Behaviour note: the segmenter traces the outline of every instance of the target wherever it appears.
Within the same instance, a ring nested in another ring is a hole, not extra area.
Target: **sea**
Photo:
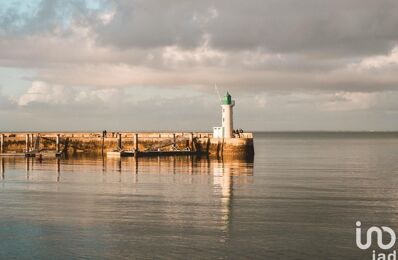
[[[394,252],[396,245],[389,250],[380,250],[374,235],[370,249],[360,249],[356,243],[359,220],[363,243],[368,228],[386,226],[398,232],[398,132],[259,132],[254,134],[255,155],[253,159],[223,158],[212,158],[192,156],[137,158],[103,158],[79,154],[60,159],[45,158],[41,160],[21,157],[0,157],[0,259],[271,259],[372,259],[373,254]],[[390,242],[384,231],[382,243]]]

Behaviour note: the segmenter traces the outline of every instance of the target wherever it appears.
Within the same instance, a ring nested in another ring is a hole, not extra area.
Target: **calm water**
[[[94,259],[145,258],[188,259],[192,258],[237,259],[371,259],[371,251],[360,251],[355,244],[355,222],[360,219],[364,226],[377,225],[386,225],[398,232],[398,134],[259,133],[255,135],[255,162],[232,160],[212,160],[186,157],[141,159],[128,158],[103,160],[99,158],[71,158],[67,160],[48,159],[43,161],[21,158],[1,158],[0,205],[0,258],[43,259],[62,259],[85,258]]]

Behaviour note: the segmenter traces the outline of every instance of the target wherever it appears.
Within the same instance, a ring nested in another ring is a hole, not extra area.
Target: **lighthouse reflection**
[[[251,184],[253,180],[252,178],[253,174],[253,163],[251,160],[233,159],[224,160],[212,161],[214,191],[216,195],[220,196],[221,211],[222,215],[222,227],[225,232],[228,232],[232,219],[233,204],[234,192],[237,186]]]
[[[233,195],[233,178],[230,167],[226,166],[224,162],[220,162],[222,163],[214,164],[213,168],[214,188],[215,193],[219,195],[221,200],[222,224],[223,229],[227,232],[230,219],[231,207],[231,202]]]

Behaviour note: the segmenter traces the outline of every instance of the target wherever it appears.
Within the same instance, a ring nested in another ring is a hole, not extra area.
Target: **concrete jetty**
[[[134,155],[143,156],[157,155],[202,154],[212,156],[254,156],[253,137],[253,133],[241,133],[237,136],[232,138],[215,138],[212,133],[202,132],[107,132],[0,132],[0,156],[32,156],[36,155],[49,156],[56,156],[65,153],[85,153],[102,155],[106,155],[107,153],[130,152]]]

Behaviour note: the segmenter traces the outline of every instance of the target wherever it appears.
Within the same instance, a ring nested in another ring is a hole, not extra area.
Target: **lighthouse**
[[[232,98],[228,91],[222,100],[221,108],[222,106],[222,127],[214,127],[213,130],[213,134],[214,138],[233,138],[233,108],[235,104],[235,102]]]

